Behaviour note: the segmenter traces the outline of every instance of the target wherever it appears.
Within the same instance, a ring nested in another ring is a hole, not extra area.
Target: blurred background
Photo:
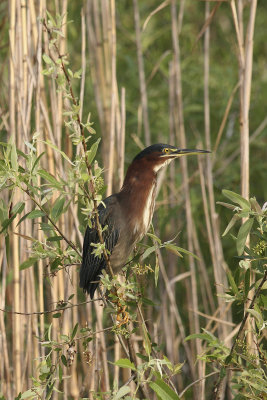
[[[228,287],[226,271],[237,266],[235,243],[230,235],[221,237],[233,213],[216,202],[225,200],[221,189],[231,190],[247,198],[255,196],[261,206],[267,199],[267,179],[267,49],[266,32],[267,10],[265,1],[231,0],[227,1],[173,0],[158,1],[152,0],[90,0],[86,1],[48,0],[2,0],[0,7],[0,142],[7,142],[13,137],[19,150],[25,151],[25,141],[30,142],[35,132],[62,150],[72,159],[75,152],[64,119],[64,99],[54,80],[41,73],[47,67],[42,59],[42,53],[49,54],[49,42],[39,18],[46,18],[46,8],[54,17],[57,13],[64,16],[59,44],[60,55],[67,55],[72,72],[81,70],[81,79],[72,80],[73,90],[81,105],[80,116],[83,121],[90,121],[95,132],[91,141],[101,138],[96,160],[104,172],[105,196],[117,191],[121,186],[126,169],[136,154],[145,147],[154,143],[168,143],[183,148],[200,148],[212,150],[211,157],[191,157],[172,164],[162,173],[153,224],[154,233],[164,242],[174,239],[174,243],[197,255],[198,259],[186,255],[182,258],[165,249],[148,259],[152,269],[159,266],[159,282],[155,288],[153,273],[140,278],[147,295],[156,305],[145,307],[144,313],[151,339],[172,363],[185,363],[180,374],[173,379],[179,393],[191,382],[209,374],[213,369],[195,358],[205,350],[200,340],[184,342],[185,336],[208,329],[229,347],[243,315],[242,308],[225,302],[223,296]],[[69,332],[76,323],[100,331],[111,324],[101,306],[95,303],[66,310],[61,320],[52,319],[50,315],[21,315],[0,313],[0,395],[9,400],[33,386],[31,377],[39,374],[36,369],[44,352],[37,338],[41,336],[52,321],[52,335]],[[0,234],[0,308],[27,313],[40,312],[54,307],[57,301],[66,299],[73,293],[75,303],[86,299],[78,287],[78,266],[73,266],[45,279],[46,260],[39,260],[37,268],[18,269],[29,256],[28,240],[10,233],[9,237]],[[89,363],[85,359],[81,342],[77,346],[77,355],[71,367],[64,367],[64,374],[71,377],[57,384],[64,394],[53,392],[52,399],[78,399],[90,392],[89,398],[95,398],[97,392],[108,392],[114,383],[127,381],[129,372],[107,363],[125,356],[114,334],[101,332],[88,345]],[[86,222],[79,205],[74,203],[69,211],[61,216],[59,224],[66,236],[81,249]],[[52,148],[39,144],[38,152],[47,152],[41,167],[55,176],[62,175],[67,165]],[[184,394],[185,399],[210,399],[214,376]],[[42,234],[32,220],[27,219],[16,231],[42,240]],[[142,335],[137,332],[134,337],[135,352],[142,352]],[[10,201],[9,194],[2,192],[1,213]],[[233,398],[225,384],[221,399]],[[26,205],[25,212],[32,207],[21,194],[16,194]],[[151,238],[144,238],[144,244],[153,245]]]

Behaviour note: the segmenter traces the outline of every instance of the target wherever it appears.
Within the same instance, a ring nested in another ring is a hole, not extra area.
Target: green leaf
[[[42,141],[41,142],[47,145],[54,150],[59,153],[60,153],[63,158],[69,163],[74,166],[74,164],[66,154],[66,153],[61,150],[51,142],[49,140],[45,141],[40,140]]]
[[[143,254],[142,256],[142,260],[143,260],[149,256],[149,255],[155,251],[156,247],[157,246],[152,246],[148,248],[147,248]]]
[[[48,182],[52,185],[56,187],[56,188],[60,188],[61,186],[61,185],[53,175],[52,175],[48,172],[42,169],[39,169],[38,171],[38,175]]]
[[[27,218],[32,219],[33,219],[47,215],[41,210],[35,210],[31,211],[31,212],[27,214]]]
[[[165,244],[164,247],[176,255],[182,258],[183,258],[182,254],[176,249],[178,249],[176,245],[172,244]]]
[[[130,360],[125,358],[120,358],[122,359],[117,360],[114,364],[120,367],[125,368],[130,368],[130,369],[135,371],[136,369],[134,365]]]
[[[58,267],[60,264],[61,266],[61,260],[58,256],[57,258],[55,258],[53,262],[51,264],[51,271],[55,271]]]
[[[10,218],[8,218],[3,221],[1,225],[2,227],[1,232],[0,230],[0,234],[3,233],[4,230],[11,224],[14,219],[15,219],[16,215],[14,215]]]
[[[53,226],[47,223],[40,223],[40,226],[41,230],[46,231],[54,230]]]
[[[35,264],[35,262],[39,259],[36,257],[31,257],[25,261],[21,264],[19,268],[21,269],[19,270],[23,270],[28,268]]]
[[[69,342],[69,336],[67,335],[61,334],[60,337],[60,339],[66,342]]]
[[[238,295],[239,293],[238,288],[235,282],[232,274],[230,270],[228,268],[227,275],[228,279],[231,287],[235,295]]]
[[[41,158],[44,154],[47,154],[44,152],[42,152],[36,159],[34,163],[32,168],[31,172],[32,174],[35,168],[39,162]]]
[[[154,382],[150,382],[149,385],[151,389],[155,392],[160,400],[178,400],[180,399],[178,395],[161,379],[158,379]]]
[[[54,314],[53,313],[53,318],[60,318],[61,317],[61,313],[59,312]]]
[[[247,309],[246,312],[250,313],[258,322],[261,326],[263,322],[263,320],[262,315],[254,309]]]
[[[11,218],[6,218],[1,224],[2,228],[0,232],[0,234],[10,225],[15,218],[17,214],[19,214],[24,210],[25,204],[24,202],[18,202],[14,207],[12,210],[12,214]]]
[[[241,256],[244,250],[247,237],[250,232],[251,229],[254,221],[254,218],[249,218],[249,219],[245,221],[243,225],[240,228],[237,237],[237,243],[236,241],[237,251],[238,255]]]
[[[151,342],[148,335],[147,330],[147,329],[144,323],[142,323],[142,327],[144,339],[144,344],[143,342],[144,348],[148,356],[151,354]]]
[[[240,218],[241,217],[237,214],[234,214],[232,218],[226,228],[222,235],[223,236],[225,236],[235,224]]]
[[[147,236],[151,237],[151,238],[160,244],[162,243],[160,238],[159,238],[155,235],[151,233],[147,233]]]
[[[155,303],[149,299],[144,297],[141,297],[141,299],[142,303],[146,305],[155,306]]]
[[[82,73],[82,69],[80,69],[74,73],[74,78],[80,79]]]
[[[36,148],[30,143],[31,142],[25,141],[25,145],[31,150],[32,150],[32,152],[36,153]]]
[[[25,202],[19,202],[13,207],[12,212],[12,214],[15,215],[19,214],[24,210],[25,206]]]
[[[51,212],[52,219],[55,221],[57,221],[61,214],[62,214],[64,206],[65,200],[66,199],[62,198],[59,197],[55,202]]]
[[[40,365],[40,373],[42,374],[46,374],[50,372],[50,367],[48,366],[46,361],[42,361]]]
[[[50,65],[53,64],[53,63],[52,59],[48,56],[49,55],[43,54],[43,59],[45,63]]]
[[[46,214],[43,211],[39,210],[34,210],[24,215],[19,221],[17,225],[17,226],[21,224],[26,218],[32,219],[44,216]]]
[[[61,360],[63,364],[63,365],[67,367],[67,361],[65,355],[61,355]]]
[[[68,75],[72,78],[73,78],[73,74],[72,70],[68,68],[67,71],[68,71]]]
[[[178,246],[175,246],[177,250],[178,251],[182,253],[184,253],[195,258],[195,259],[199,260],[199,257],[197,256],[193,253],[185,249]],[[168,246],[170,245],[168,244],[167,244]],[[164,245],[165,247],[165,244]]]
[[[238,194],[229,190],[223,189],[222,192],[223,195],[232,201],[237,204],[243,209],[247,210],[250,209],[250,205],[249,201],[248,201],[244,198]]]
[[[71,340],[73,340],[77,332],[79,324],[78,326],[78,324],[77,322],[73,329],[71,336]]]
[[[113,400],[118,400],[120,399],[131,391],[130,387],[128,386],[122,386],[118,391],[114,397],[113,396]]]
[[[255,196],[254,198],[250,198],[249,200],[252,208],[253,209],[255,210],[257,214],[262,215],[263,213],[263,211],[260,206],[258,202],[257,203]]]
[[[52,25],[54,28],[56,26],[56,22],[52,15],[46,10],[46,13],[48,17],[49,21]]]
[[[18,169],[18,161],[17,163],[18,158],[15,144],[13,143],[11,146],[11,155],[10,153],[11,161],[11,165],[13,170],[17,171]]]
[[[186,341],[194,339],[199,339],[204,340],[211,341],[211,336],[209,334],[205,333],[195,333],[197,334],[193,334],[188,336],[184,339]]]
[[[136,356],[143,360],[147,362],[149,361],[149,357],[144,355],[140,353],[136,353]]]
[[[232,210],[234,210],[236,206],[235,206],[232,204],[227,203],[218,201],[215,203],[223,206]]]
[[[21,399],[33,399],[37,397],[37,392],[40,393],[40,389],[36,389],[34,390],[30,389],[26,391],[22,393],[22,394],[20,398]]]
[[[98,147],[99,144],[101,139],[99,138],[91,147],[89,151],[87,152],[87,156],[89,165],[91,164],[94,159],[95,158]]]
[[[59,236],[55,235],[57,236],[52,236],[47,238],[46,240],[50,242],[57,242],[62,240],[64,238],[61,236]]]

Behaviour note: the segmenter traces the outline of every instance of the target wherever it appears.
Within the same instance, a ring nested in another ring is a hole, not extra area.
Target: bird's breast
[[[139,236],[138,240],[139,240],[145,235],[148,230],[153,216],[155,204],[156,186],[154,182],[148,193],[145,197],[143,202],[139,205],[141,213],[141,219],[137,219],[135,223],[134,232]]]

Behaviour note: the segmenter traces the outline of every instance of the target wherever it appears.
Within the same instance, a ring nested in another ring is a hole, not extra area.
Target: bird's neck
[[[148,193],[150,192],[151,187],[155,185],[157,178],[157,174],[149,164],[148,162],[143,164],[141,167],[138,163],[134,161],[129,167],[128,169],[120,192],[129,194],[130,193],[136,196],[140,196],[144,197]]]
[[[142,169],[134,161],[129,167],[121,190],[119,193],[119,198],[123,205],[123,209],[126,210],[128,221],[129,219],[129,224],[133,225],[134,229],[138,230],[138,226],[142,224],[145,231],[148,229],[153,215],[154,209],[156,189],[157,179],[157,175],[149,165],[143,164]]]

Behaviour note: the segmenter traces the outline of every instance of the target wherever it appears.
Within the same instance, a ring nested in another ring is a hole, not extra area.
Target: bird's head
[[[142,151],[134,158],[133,163],[137,163],[140,165],[144,165],[144,168],[151,167],[156,174],[161,168],[167,165],[173,160],[182,156],[188,155],[192,155],[204,153],[210,153],[210,151],[197,149],[180,149],[174,146],[166,144],[155,144],[146,148]]]

